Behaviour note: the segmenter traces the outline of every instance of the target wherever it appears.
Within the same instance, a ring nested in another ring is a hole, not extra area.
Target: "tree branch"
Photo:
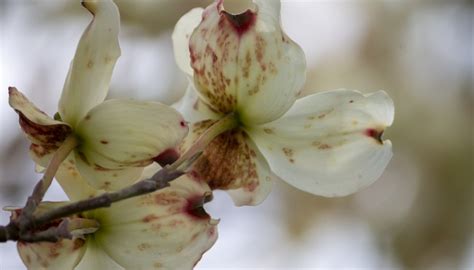
[[[169,182],[183,175],[184,171],[172,169],[165,167],[156,173],[151,178],[140,181],[130,186],[115,192],[108,192],[92,198],[68,204],[51,210],[39,216],[33,216],[20,222],[24,222],[23,227],[28,228],[37,227],[48,223],[55,220],[69,216],[73,214],[104,207],[109,207],[112,203],[156,191],[169,186]],[[19,240],[29,242],[50,241],[54,242],[62,238],[70,238],[70,234],[65,234],[65,230],[60,228],[61,226],[57,228],[52,227],[44,231],[33,233],[28,232],[20,233],[19,222],[13,221],[6,226],[0,226],[0,242],[5,242],[9,240]]]
[[[110,192],[102,194],[96,197],[80,201],[53,209],[42,215],[34,219],[35,225],[41,225],[55,219],[68,216],[72,214],[104,207],[109,207],[112,203],[133,197],[153,192],[155,191],[169,186],[169,182],[184,174],[184,172],[175,170],[170,170],[165,167],[150,178],[138,182],[130,186],[115,192]]]

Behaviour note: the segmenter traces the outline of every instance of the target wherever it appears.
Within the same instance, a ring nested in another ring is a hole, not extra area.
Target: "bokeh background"
[[[284,29],[305,51],[308,64],[308,75],[304,94],[339,88],[348,88],[368,92],[383,89],[394,99],[396,107],[395,123],[384,134],[394,145],[394,156],[380,180],[365,190],[344,198],[328,199],[305,194],[281,182],[275,184],[273,193],[261,206],[236,208],[224,193],[218,193],[207,208],[214,218],[221,218],[218,242],[203,258],[196,269],[295,269],[300,268],[357,269],[474,269],[473,116],[473,5],[471,1],[355,0],[309,0],[305,1],[282,1],[282,18]],[[11,85],[21,90],[50,115],[54,114],[67,71],[81,33],[90,20],[90,14],[76,1],[43,0],[39,1],[0,0],[0,131],[0,205],[22,205],[40,176],[34,173],[33,164],[27,154],[28,143],[21,133],[17,121],[17,116],[8,106],[7,87]],[[110,97],[149,99],[172,103],[178,99],[186,87],[186,80],[174,62],[171,39],[173,26],[180,16],[193,7],[206,5],[207,1],[171,0],[116,0],[122,15],[121,47],[122,53],[113,76]],[[0,269],[24,269],[13,243],[0,244]],[[46,197],[51,200],[66,199],[59,187],[55,184]],[[1,212],[0,223],[8,222],[8,213]]]

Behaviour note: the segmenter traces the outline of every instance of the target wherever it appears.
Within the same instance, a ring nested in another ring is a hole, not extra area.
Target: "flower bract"
[[[390,141],[381,139],[385,128],[393,124],[394,106],[389,96],[383,91],[367,94],[352,90],[337,90],[313,94],[305,97],[298,96],[304,83],[306,66],[304,54],[300,47],[285,34],[281,27],[279,1],[255,0],[235,14],[226,9],[227,1],[218,0],[205,9],[193,9],[179,20],[173,34],[174,46],[177,63],[190,78],[192,82],[181,101],[176,105],[188,121],[192,122],[191,131],[182,147],[183,152],[210,126],[220,119],[233,114],[236,126],[214,139],[194,167],[193,176],[208,182],[212,189],[227,189],[237,205],[252,205],[260,203],[269,194],[273,180],[279,178],[300,189],[317,195],[328,196],[344,196],[355,192],[374,182],[382,173],[392,156]],[[187,42],[188,46],[183,46],[177,42]]]

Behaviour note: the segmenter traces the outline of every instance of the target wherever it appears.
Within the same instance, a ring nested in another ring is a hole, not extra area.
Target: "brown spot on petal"
[[[255,158],[256,154],[247,143],[248,138],[244,131],[237,129],[226,132],[215,138],[206,148],[202,155],[195,163],[193,167],[194,175],[203,180],[207,181],[211,189],[235,189],[259,184],[257,169],[255,162]]]
[[[142,243],[137,246],[137,247],[139,251],[143,251],[147,249],[150,249],[151,248],[151,244],[147,243]]]
[[[285,155],[291,163],[294,163],[294,157],[293,159],[294,153],[293,149],[287,147],[283,147],[282,150],[283,151]]]
[[[91,60],[90,59],[87,63],[87,68],[91,69],[94,65],[94,62]]]
[[[153,221],[157,219],[159,219],[159,217],[153,214],[151,214],[146,216],[141,220],[145,223],[148,223]]]
[[[106,181],[102,184],[101,189],[108,190],[110,189],[111,183],[110,181]]]
[[[318,147],[318,149],[323,150],[331,149],[332,147],[330,145],[323,143],[325,144],[320,144]]]
[[[100,143],[103,144],[107,144],[110,143],[106,140],[100,140]]]
[[[111,63],[113,60],[113,58],[109,56],[105,56],[104,61],[105,64]]]
[[[167,193],[158,193],[154,195],[154,200],[155,204],[163,206],[164,205],[168,205],[178,203],[183,199],[181,199],[175,195]]]
[[[263,131],[268,134],[274,134],[274,132],[273,128],[264,128]]]

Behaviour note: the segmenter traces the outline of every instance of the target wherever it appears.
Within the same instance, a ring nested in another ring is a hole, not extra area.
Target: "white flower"
[[[234,115],[236,127],[218,136],[206,149],[194,167],[193,175],[207,181],[212,189],[227,189],[237,205],[261,203],[269,192],[275,175],[301,190],[324,196],[343,196],[357,191],[375,181],[382,173],[392,156],[390,141],[383,141],[381,137],[385,128],[392,124],[394,113],[393,102],[383,90],[367,95],[351,90],[329,91],[298,98],[305,76],[306,65],[303,50],[281,30],[280,1],[254,0],[249,9],[239,14],[232,14],[225,10],[223,0],[218,0],[205,9],[194,9],[180,19],[173,34],[174,46],[177,63],[193,80],[184,97],[177,106],[188,121],[194,122],[184,150],[208,127],[226,115]]]
[[[76,164],[81,174],[92,187],[108,190],[120,188],[134,182],[141,174],[143,168],[154,160],[168,159],[172,150],[182,139],[187,134],[188,128],[181,115],[175,110],[157,102],[142,102],[130,100],[104,100],[107,94],[114,66],[120,54],[118,39],[120,18],[117,7],[111,0],[87,0],[81,4],[92,13],[93,19],[81,37],[67,77],[59,104],[58,117],[51,118],[37,108],[22,94],[13,87],[9,88],[9,104],[19,113],[21,127],[32,142],[30,153],[35,162],[45,168],[54,153],[67,137],[74,136],[79,140],[79,144],[69,162]],[[68,191],[64,183],[60,184]],[[165,157],[159,156],[165,152]]]
[[[217,221],[212,219],[203,209],[203,205],[209,198],[211,190],[205,183],[196,181],[184,175],[171,183],[169,187],[152,193],[118,202],[109,207],[82,213],[81,218],[98,221],[98,230],[91,234],[69,240],[64,239],[54,243],[43,242],[37,243],[30,243],[18,242],[18,250],[22,260],[28,269],[82,269],[86,270],[95,269],[192,269],[202,256],[217,240]],[[147,169],[143,178],[147,178],[157,171],[158,166]],[[73,176],[74,169],[69,169],[69,175],[63,170],[63,176],[80,177],[77,173]],[[87,195],[76,189],[75,196],[82,197]]]

